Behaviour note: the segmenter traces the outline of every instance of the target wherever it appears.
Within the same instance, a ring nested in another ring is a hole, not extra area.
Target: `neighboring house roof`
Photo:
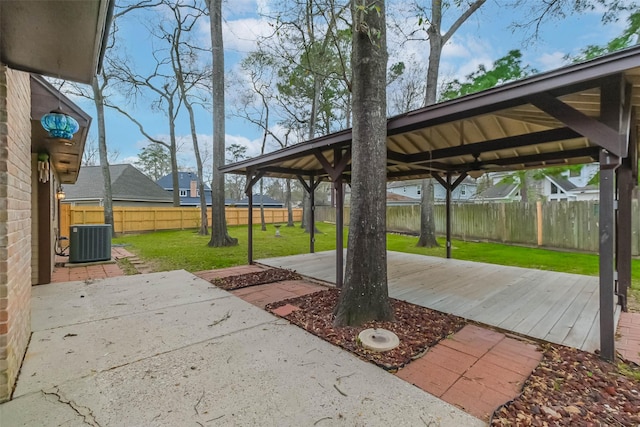
[[[423,180],[419,179],[418,180],[414,179],[414,180],[395,181],[387,183],[387,188],[401,188],[407,186],[413,186],[417,185],[420,186]],[[462,181],[463,184],[472,185],[477,185],[476,180],[468,176]],[[434,180],[434,185],[440,185],[440,183]],[[431,177],[427,179],[432,179]]]
[[[477,194],[472,198],[475,200],[506,200],[514,196],[517,191],[517,184],[499,183],[493,186],[492,186]]]
[[[262,203],[266,206],[270,206],[283,207],[284,203],[274,199],[266,195],[254,194],[252,196],[253,205],[257,207]],[[237,206],[248,206],[248,196],[234,203]]]
[[[569,192],[577,188],[575,184],[574,184],[566,178],[562,176],[552,176],[546,175],[547,178],[552,182],[559,188],[565,192]]]
[[[572,193],[598,193],[599,191],[599,186],[597,185],[588,185],[586,186],[580,187],[576,187],[572,189]]]
[[[391,202],[410,203],[420,203],[420,199],[410,197],[402,195],[387,191],[386,196],[387,194],[387,203]]]
[[[122,164],[120,165],[110,165],[109,168],[111,177],[112,199],[122,201],[138,201],[172,203],[172,197],[152,180],[130,164]],[[68,184],[64,185],[65,196],[65,202],[84,200],[99,200],[104,198],[104,183],[101,166],[86,166],[81,168],[76,184]]]
[[[178,172],[178,180],[180,189],[190,189],[191,181],[197,181],[198,177],[197,173],[185,171],[186,172]],[[167,190],[173,190],[173,174],[169,173],[157,181],[158,185]],[[210,187],[208,183],[204,182],[205,191],[206,190],[210,191]]]

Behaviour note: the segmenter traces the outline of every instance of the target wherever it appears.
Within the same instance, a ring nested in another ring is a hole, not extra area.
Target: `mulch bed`
[[[491,419],[491,426],[640,426],[640,368],[631,361],[617,366],[603,361],[596,355],[579,350],[557,345],[542,344],[543,359],[523,386],[522,395],[496,409]],[[465,320],[456,316],[435,311],[399,300],[391,299],[396,318],[395,322],[369,322],[359,327],[347,327],[337,328],[333,327],[333,310],[338,300],[339,290],[329,289],[304,296],[267,305],[266,309],[270,311],[283,305],[290,304],[300,308],[284,317],[290,322],[387,370],[394,371],[422,356],[432,345],[463,328]],[[283,280],[293,280],[302,278],[296,273],[286,270],[273,269],[259,272],[214,280],[215,285],[232,289]],[[356,338],[361,330],[374,327],[391,330],[399,337],[401,344],[397,349],[382,353],[367,350],[358,345]]]
[[[212,283],[216,286],[225,290],[232,290],[252,286],[282,281],[293,280],[301,280],[302,276],[294,271],[276,268],[272,268],[258,272],[213,279]]]
[[[464,319],[398,300],[390,299],[395,313],[395,322],[368,322],[359,327],[343,327],[337,328],[333,326],[333,310],[338,301],[339,291],[335,289],[329,289],[300,297],[267,305],[266,309],[270,311],[285,304],[290,304],[300,308],[284,317],[289,321],[322,338],[382,367],[387,370],[395,371],[421,355],[431,346],[462,328],[465,324]],[[373,327],[387,329],[395,333],[400,338],[400,345],[395,349],[382,353],[367,350],[358,344],[357,336],[362,330]]]
[[[543,346],[544,352],[543,359],[524,385],[522,395],[495,411],[491,422],[491,426],[545,426],[549,425],[570,426],[640,426],[640,368],[628,365],[623,368],[629,370],[629,376],[622,375],[618,366],[603,361],[596,355],[568,347],[547,344]],[[634,380],[631,376],[634,371],[638,377]]]

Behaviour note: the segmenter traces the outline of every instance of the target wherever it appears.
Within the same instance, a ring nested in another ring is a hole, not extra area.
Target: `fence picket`
[[[535,202],[529,204],[513,203],[452,204],[452,236],[464,240],[481,240],[593,252],[598,252],[599,236],[598,232],[599,202],[593,201],[565,202],[567,201],[540,202],[540,209]],[[418,234],[420,225],[420,205],[387,207],[387,231]],[[632,200],[632,254],[640,257],[640,204],[638,200]],[[436,232],[442,236],[445,232],[445,205],[435,205],[434,210],[436,225]],[[316,220],[335,223],[335,208],[319,205],[316,209]],[[348,225],[348,207],[345,207],[345,225]]]

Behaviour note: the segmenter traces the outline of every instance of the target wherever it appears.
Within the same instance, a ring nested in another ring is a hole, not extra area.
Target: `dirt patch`
[[[391,299],[392,306],[395,314],[395,322],[368,322],[359,327],[343,327],[337,328],[333,326],[333,310],[338,300],[339,291],[335,289],[330,289],[300,297],[267,305],[266,309],[270,311],[285,304],[290,304],[301,309],[292,312],[284,317],[289,321],[320,337],[384,368],[391,371],[397,370],[414,359],[421,356],[429,347],[459,330],[465,325],[465,321],[459,317],[442,313],[402,301]],[[369,328],[383,328],[394,332],[400,339],[400,345],[395,349],[382,353],[367,350],[358,344],[357,335],[363,330]]]
[[[211,281],[216,286],[226,290],[230,290],[276,282],[290,280],[301,280],[303,276],[293,271],[284,269],[272,268],[257,272],[249,273],[221,278],[216,278]]]

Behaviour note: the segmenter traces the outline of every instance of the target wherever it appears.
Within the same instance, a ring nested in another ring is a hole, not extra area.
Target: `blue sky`
[[[557,68],[565,64],[564,55],[573,53],[590,44],[601,44],[618,35],[624,27],[625,21],[603,25],[601,21],[602,10],[548,22],[541,27],[541,38],[534,40],[519,31],[513,32],[509,25],[523,12],[499,6],[498,0],[488,0],[486,4],[460,28],[444,48],[441,66],[440,80],[463,76],[475,70],[480,63],[488,65],[514,48],[523,51],[523,62],[541,71]],[[256,38],[271,31],[268,22],[259,16],[258,11],[269,12],[267,0],[236,0],[223,5],[225,56],[225,67],[230,76],[239,73],[238,61],[254,48]],[[141,148],[147,144],[146,140],[128,119],[113,111],[108,111],[106,119],[108,147],[119,152],[116,163],[133,162]],[[119,48],[127,51],[136,67],[149,67],[149,56],[152,49],[152,39],[144,23],[137,19],[128,19],[120,25]],[[226,126],[227,144],[236,143],[247,146],[249,155],[258,155],[261,133],[259,129],[240,119],[228,116],[233,106],[228,104]],[[147,101],[142,100],[136,105],[126,105],[126,109],[144,124],[149,133],[160,138],[167,135],[168,130],[165,119],[161,113],[152,111]],[[411,55],[425,62],[428,55],[428,42],[410,42],[399,47],[397,37],[389,36],[390,62],[404,60]],[[179,155],[182,166],[190,166],[194,164],[188,120],[184,114],[177,122],[177,132],[184,145]],[[211,144],[212,122],[211,113],[201,108],[197,111],[196,123],[201,146]],[[204,48],[210,45],[208,21],[203,20],[198,29],[197,40]],[[76,98],[76,102],[88,113],[96,117],[92,102]],[[450,20],[458,12],[452,11],[443,18],[447,28]],[[405,21],[408,27],[418,24],[411,18]],[[90,134],[97,135],[95,120]],[[228,94],[227,99],[230,104],[233,97]]]

